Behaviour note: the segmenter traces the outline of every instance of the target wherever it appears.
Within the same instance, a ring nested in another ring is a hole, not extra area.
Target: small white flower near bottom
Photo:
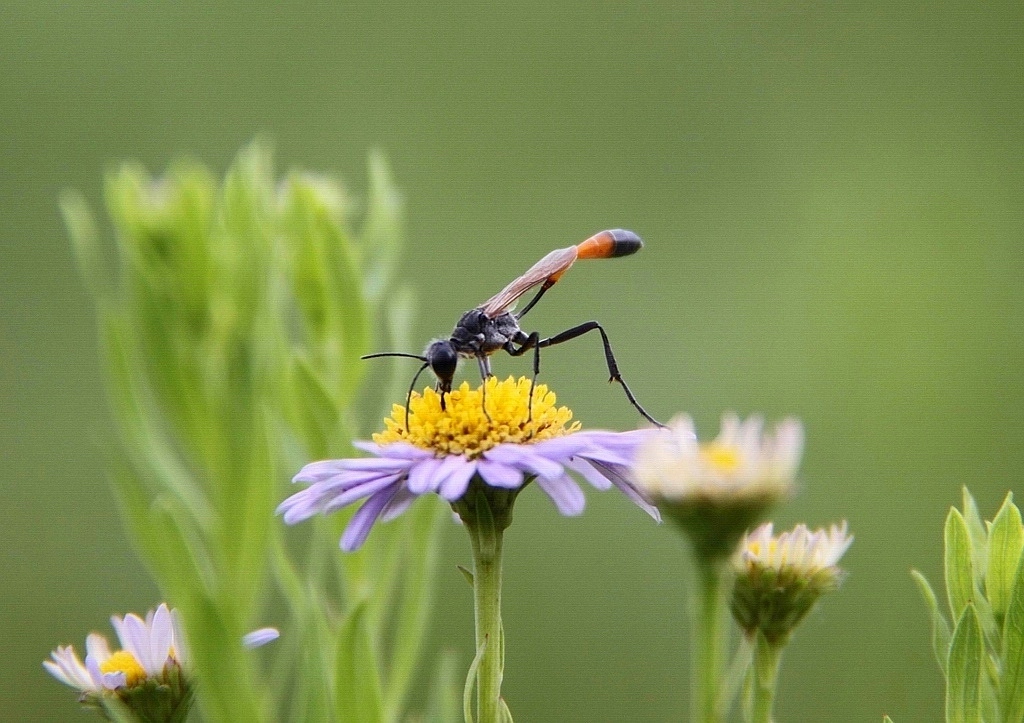
[[[103,708],[103,698],[119,698],[130,710],[143,706],[151,713],[155,709],[163,712],[156,718],[169,721],[184,720],[192,701],[189,677],[189,656],[178,612],[161,603],[155,611],[149,611],[144,619],[133,613],[121,617],[112,615],[111,622],[121,647],[113,653],[107,640],[102,634],[92,633],[87,636],[85,662],[81,660],[72,646],[59,646],[43,664],[47,671],[61,682],[80,691],[82,703],[95,708]],[[242,644],[246,647],[257,647],[276,639],[279,634],[275,628],[262,628],[243,637]]]

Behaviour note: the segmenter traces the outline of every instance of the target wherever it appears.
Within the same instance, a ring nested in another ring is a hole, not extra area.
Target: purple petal
[[[64,684],[81,689],[84,687],[80,686],[73,682],[61,666],[49,660],[45,660],[42,664],[47,671],[54,677]]]
[[[352,442],[352,447],[376,456],[384,456],[383,451],[383,447],[373,442],[367,441],[357,440]]]
[[[363,543],[383,510],[401,487],[399,482],[392,485],[371,496],[354,515],[348,525],[341,539],[341,549],[347,552],[351,552],[359,548]]]
[[[290,496],[280,503],[276,510],[276,514],[283,514],[298,506],[314,507],[303,518],[310,516],[318,511],[317,505],[328,500],[349,489],[372,482],[379,479],[393,478],[400,474],[395,472],[382,473],[378,471],[371,472],[346,472],[317,482],[307,489]]]
[[[578,485],[567,474],[557,479],[551,480],[541,477],[536,478],[536,484],[552,499],[560,513],[565,516],[576,516],[583,512],[585,505],[585,497]]]
[[[102,689],[113,690],[126,685],[126,675],[123,671],[119,671],[110,673],[103,673],[100,669],[99,664],[95,658],[87,655],[85,663],[94,685],[98,689]]]
[[[369,495],[380,489],[403,479],[404,472],[399,474],[381,475],[375,474],[358,483],[343,489],[333,489],[333,485],[318,484],[294,494],[278,505],[277,514],[283,514],[284,522],[290,525],[308,519],[316,514],[332,512]]]
[[[446,479],[441,482],[438,493],[447,501],[453,502],[461,498],[465,493],[471,479],[477,470],[477,461],[457,457],[460,463],[451,470]]]
[[[550,479],[556,479],[564,474],[562,466],[541,453],[535,452],[525,445],[501,444],[487,451],[484,455],[485,459],[528,471],[532,474]]]
[[[577,454],[583,450],[591,447],[593,443],[589,437],[580,432],[535,443],[531,445],[537,453],[549,459],[567,458]]]
[[[344,471],[340,464],[340,460],[324,460],[310,463],[305,465],[292,479],[292,483],[301,482],[313,483],[332,476]]]
[[[148,673],[150,669],[149,640],[145,622],[133,613],[129,613],[123,620],[122,632],[127,635],[127,639],[121,638],[122,648],[133,654],[136,659]]]
[[[404,485],[389,502],[382,512],[380,518],[381,522],[387,522],[396,518],[402,514],[418,496],[410,492]]]
[[[435,458],[431,458],[415,463],[410,469],[407,484],[410,491],[417,495],[432,491],[431,484],[435,471],[443,464],[442,460]]]
[[[289,497],[278,506],[276,513],[283,515],[283,519],[286,524],[292,525],[310,518],[319,512],[325,501],[318,491],[313,489],[308,489]]]
[[[277,639],[281,635],[277,629],[270,627],[255,630],[243,636],[242,641],[243,646],[250,649],[262,646]]]
[[[161,673],[167,660],[169,651],[173,643],[173,635],[170,612],[166,604],[162,602],[155,612],[150,630],[150,659],[155,669],[146,671],[150,675],[157,675]]]
[[[584,478],[595,488],[602,491],[610,489],[612,485],[611,481],[603,475],[589,462],[581,458],[574,458],[566,463],[566,466]]]
[[[402,476],[393,475],[379,478],[373,481],[347,490],[336,496],[323,506],[323,513],[328,514],[343,508],[361,499],[370,497],[378,492],[402,481]]]
[[[660,512],[632,483],[625,475],[623,468],[594,461],[590,462],[615,485],[621,492],[658,522],[661,522]]]
[[[477,461],[477,471],[487,484],[491,486],[512,489],[516,489],[522,485],[524,476],[522,471],[513,467],[482,458]]]
[[[350,458],[337,461],[342,470],[349,471],[379,471],[384,473],[401,469],[405,469],[409,467],[410,460],[399,458],[386,458],[368,457],[366,458]]]
[[[586,459],[613,465],[628,466],[630,465],[634,456],[632,452],[623,452],[615,451],[610,449],[594,447],[589,447],[575,456]]]
[[[403,442],[399,442],[382,445],[376,445],[372,443],[359,442],[353,445],[382,457],[393,459],[401,459],[409,461],[413,461],[433,456],[433,452],[429,450],[415,446],[409,443]]]

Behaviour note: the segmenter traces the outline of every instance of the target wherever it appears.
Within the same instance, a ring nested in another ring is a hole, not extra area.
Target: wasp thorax
[[[442,388],[449,389],[451,382],[456,370],[458,359],[458,355],[452,343],[447,340],[438,340],[429,345],[425,354],[427,361],[436,377],[442,382]]]

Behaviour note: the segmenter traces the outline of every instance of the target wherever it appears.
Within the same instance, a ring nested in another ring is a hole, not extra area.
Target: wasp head
[[[442,394],[442,408],[444,405],[444,394],[451,391],[452,380],[455,373],[458,361],[458,355],[453,344],[448,340],[439,340],[431,343],[425,353],[426,360],[435,376],[437,377],[439,389]]]

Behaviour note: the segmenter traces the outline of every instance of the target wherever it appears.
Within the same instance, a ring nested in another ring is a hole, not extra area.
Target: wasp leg
[[[537,342],[537,348],[552,346],[574,339],[596,329],[600,332],[606,358],[606,362],[610,377],[609,382],[618,382],[622,387],[629,401],[644,418],[659,427],[665,426],[652,417],[638,402],[620,374],[607,334],[598,322],[590,321],[567,330],[561,333]]]
[[[539,374],[540,368],[540,336],[538,332],[533,332],[527,336],[524,334],[516,340],[522,345],[517,348],[513,346],[512,342],[506,342],[503,348],[509,355],[514,357],[521,356],[532,348],[534,352],[533,372],[528,403],[528,417],[527,422],[532,421],[532,404],[536,380]]]
[[[492,420],[486,407],[486,386],[488,378],[493,376],[489,363],[489,359],[486,355],[480,354],[477,358],[483,382],[481,387],[482,395],[482,406],[485,416],[489,422]]]

